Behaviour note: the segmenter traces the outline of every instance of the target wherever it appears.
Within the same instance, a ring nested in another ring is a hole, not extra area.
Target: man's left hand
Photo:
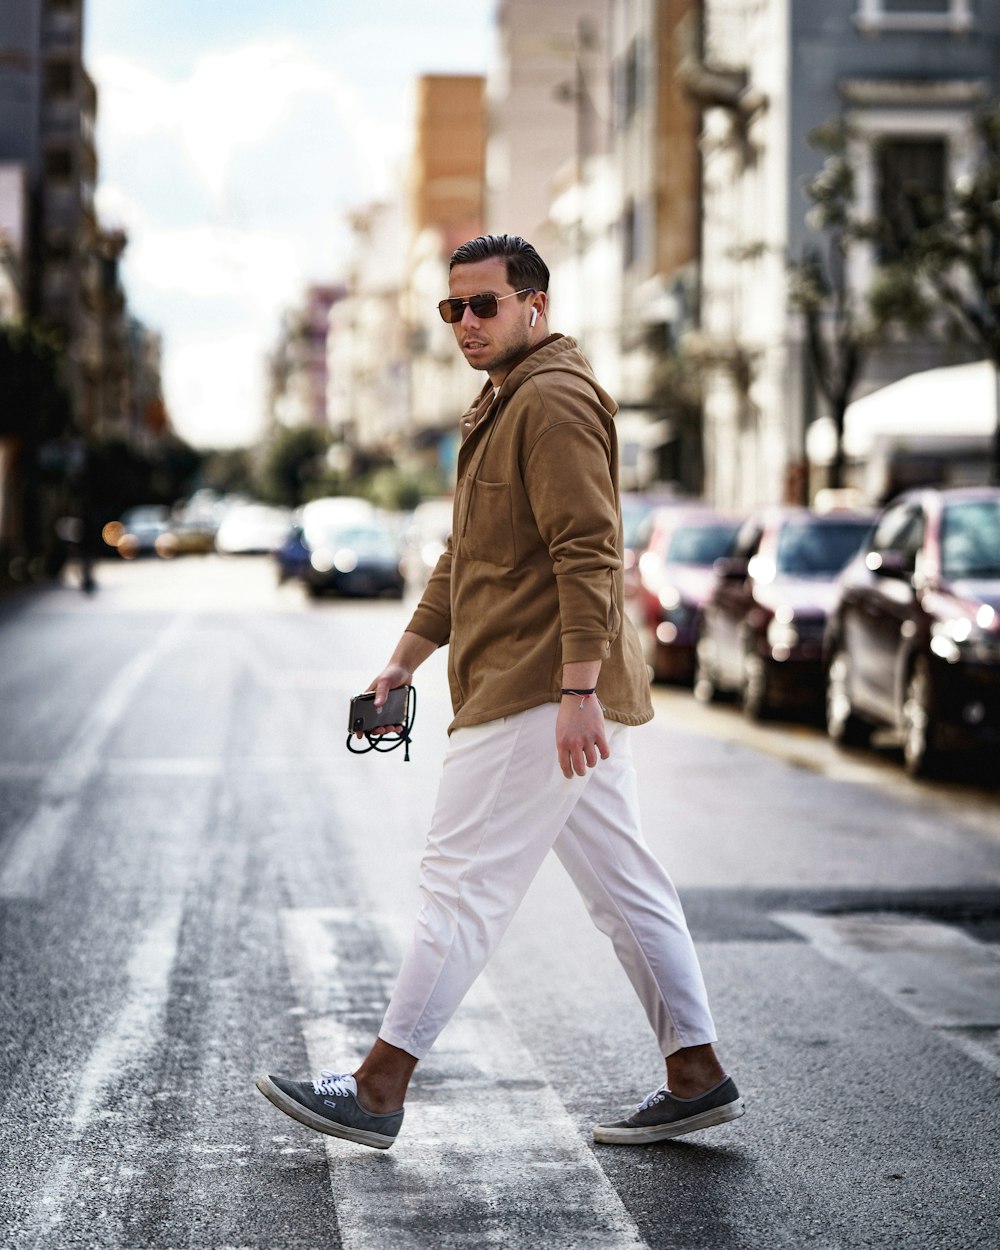
[[[584,776],[588,768],[595,767],[599,758],[607,759],[610,753],[607,742],[603,709],[597,697],[564,696],[560,703],[556,727],[556,742],[559,764],[565,777]]]

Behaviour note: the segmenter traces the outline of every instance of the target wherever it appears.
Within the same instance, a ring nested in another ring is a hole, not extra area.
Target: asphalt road
[[[743,1120],[676,1142],[635,1149],[592,1145],[590,1125],[631,1107],[663,1078],[655,1046],[623,976],[555,863],[546,864],[492,964],[415,1078],[401,1139],[384,1154],[321,1138],[281,1117],[252,1087],[257,1073],[349,1069],[376,1030],[417,902],[416,872],[448,722],[443,654],[422,668],[412,757],[351,757],[344,748],[348,701],[380,668],[408,614],[400,603],[307,602],[294,586],[277,587],[267,561],[209,558],[102,565],[94,597],[70,587],[33,591],[0,604],[0,1247],[233,1250],[422,1250],[432,1248],[723,1250],[997,1247],[1000,1107],[1000,800],[995,786],[911,784],[890,752],[839,754],[810,726],[748,726],[733,708],[701,708],[684,692],[656,691],[657,720],[635,734],[646,832],[681,889],[713,999],[723,1057],[748,1101]]]

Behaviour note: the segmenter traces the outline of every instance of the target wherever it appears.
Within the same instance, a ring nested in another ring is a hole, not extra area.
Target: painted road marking
[[[82,1068],[74,1074],[75,1095],[69,1129],[58,1159],[53,1162],[38,1196],[33,1226],[35,1238],[42,1239],[60,1225],[67,1214],[79,1205],[82,1192],[90,1199],[94,1181],[74,1148],[88,1137],[94,1123],[102,1118],[106,1101],[113,1105],[129,1071],[149,1057],[161,1040],[172,971],[177,954],[183,907],[179,896],[154,921],[141,937],[128,964],[128,988],[122,1005],[94,1046]],[[103,1163],[110,1171],[117,1167],[127,1170],[128,1162],[110,1157]]]
[[[108,743],[117,724],[128,709],[142,683],[188,626],[188,618],[178,617],[143,651],[122,668],[81,726],[61,758],[52,767],[42,782],[38,808],[12,837],[0,871],[0,899],[27,899],[41,897],[66,838],[80,811],[87,781],[101,769]]]
[[[819,952],[880,990],[899,1007],[952,1042],[996,1074],[1000,1074],[1000,954],[996,947],[981,943],[955,927],[896,913],[843,914],[835,916],[777,912],[772,918],[807,939]]]
[[[480,978],[434,1049],[434,1063],[414,1086],[400,1140],[389,1152],[376,1152],[331,1138],[325,1140],[343,1250],[422,1250],[447,1217],[449,1246],[458,1249],[500,1244],[516,1229],[516,1243],[528,1247],[598,1247],[602,1250],[641,1250],[645,1245],[636,1226],[565,1109],[502,1012],[484,976]],[[314,1071],[353,1068],[368,1048],[390,986],[373,984],[369,969],[363,976],[341,952],[357,946],[359,928],[372,925],[372,918],[352,910],[296,909],[282,913],[286,951],[298,995],[310,1018],[303,1024],[307,1049]]]

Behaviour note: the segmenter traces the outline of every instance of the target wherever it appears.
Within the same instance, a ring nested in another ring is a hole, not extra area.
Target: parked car
[[[246,501],[231,504],[222,517],[215,536],[215,547],[219,553],[232,555],[255,554],[270,554],[280,545],[287,533],[291,520],[291,511],[286,508]]]
[[[404,572],[408,588],[421,593],[445,547],[452,528],[453,502],[451,498],[441,497],[424,500],[416,506],[404,531],[402,541],[402,556]]]
[[[915,489],[898,497],[882,511],[864,548],[844,572],[826,633],[826,716],[829,735],[839,743],[865,744],[875,726],[890,727],[902,735],[904,763],[911,775],[934,773],[952,749],[969,743],[1000,743],[1000,487]]]
[[[342,521],[313,518],[295,525],[275,553],[280,583],[293,578],[302,582],[309,594],[315,597],[327,591],[347,596],[402,597],[404,581],[397,538],[390,528],[373,516],[367,520]]]
[[[222,498],[213,491],[199,490],[187,500],[180,501],[173,507],[170,523],[171,531],[175,537],[177,554],[205,554],[215,550],[215,538],[226,507]]]
[[[672,505],[681,500],[672,490],[654,490],[646,492],[623,492],[620,497],[623,529],[624,566],[623,571],[625,597],[628,602],[639,595],[639,579],[638,560],[648,541],[652,516],[658,507]]]
[[[647,545],[638,560],[639,587],[632,614],[640,634],[646,659],[654,681],[692,682],[694,672],[696,647],[704,602],[714,582],[714,563],[730,553],[740,528],[739,519],[721,514],[706,506],[675,505],[656,509],[651,517]]]
[[[158,555],[164,558],[172,557],[176,551],[176,541],[171,531],[169,507],[161,505],[141,505],[129,509],[123,513],[119,521],[110,523],[104,527],[103,538],[108,545],[114,547],[123,559],[132,559],[146,555]]]
[[[866,513],[846,511],[816,512],[805,508],[775,507],[752,517],[742,525],[731,556],[717,563],[715,581],[705,603],[696,655],[695,695],[706,702],[721,692],[738,693],[748,717],[759,718],[778,708],[820,713],[823,705],[823,638],[828,612],[834,602],[836,577],[859,549],[874,519]]]

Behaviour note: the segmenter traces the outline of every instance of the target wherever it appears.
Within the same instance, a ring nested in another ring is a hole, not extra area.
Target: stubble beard
[[[515,344],[511,344],[502,349],[499,354],[486,362],[478,363],[469,362],[473,369],[491,374],[501,371],[505,371],[507,367],[521,357],[529,349],[531,341],[529,335],[525,333],[523,340]]]

